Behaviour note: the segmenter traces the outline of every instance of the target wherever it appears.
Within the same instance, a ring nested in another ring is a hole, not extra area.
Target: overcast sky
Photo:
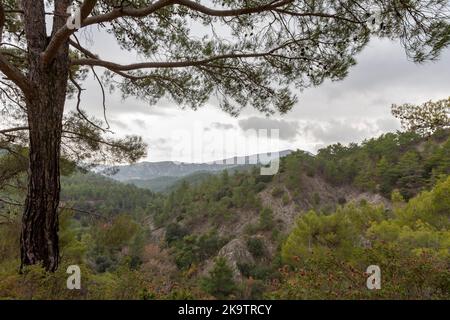
[[[319,148],[335,142],[347,143],[356,142],[379,135],[384,132],[394,131],[400,128],[398,121],[390,115],[390,107],[392,103],[420,103],[430,100],[442,99],[450,96],[450,49],[445,50],[439,61],[418,65],[407,60],[405,53],[399,43],[375,39],[357,57],[358,64],[350,70],[349,76],[345,80],[338,82],[327,82],[319,87],[297,92],[299,101],[290,113],[269,118],[248,107],[238,118],[234,118],[220,110],[211,102],[198,111],[182,110],[169,101],[162,101],[156,105],[150,106],[144,102],[133,99],[121,100],[120,91],[107,96],[107,115],[112,128],[117,136],[132,134],[141,135],[149,145],[148,156],[145,160],[152,161],[173,160],[191,162],[204,162],[239,155],[252,154],[257,152],[290,149],[301,149],[314,152]],[[122,62],[131,62],[140,59],[129,52],[122,52],[110,37],[85,34],[85,45],[99,54],[101,58]],[[84,85],[83,106],[89,113],[98,117],[102,117],[101,96],[97,83],[90,78]],[[266,139],[260,134],[259,138],[253,133],[254,129],[279,129],[278,139]]]

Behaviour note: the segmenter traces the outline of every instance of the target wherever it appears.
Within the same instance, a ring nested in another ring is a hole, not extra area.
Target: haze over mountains
[[[164,191],[181,181],[186,180],[190,182],[202,181],[205,177],[227,170],[233,171],[238,170],[244,170],[254,165],[268,165],[273,159],[277,157],[277,153],[272,152],[267,154],[264,153],[246,156],[229,158],[208,163],[190,163],[170,161],[154,162],[142,162],[134,164],[111,167],[107,168],[102,171],[103,174],[115,180],[127,183],[131,183],[137,186],[146,188],[156,192]],[[284,157],[292,153],[291,149],[278,152],[278,157]]]

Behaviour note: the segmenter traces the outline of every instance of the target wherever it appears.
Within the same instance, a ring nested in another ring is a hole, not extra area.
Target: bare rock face
[[[218,254],[218,257],[223,257],[226,259],[229,266],[233,271],[233,276],[235,281],[239,281],[243,279],[238,267],[238,264],[250,264],[254,263],[253,257],[247,248],[245,240],[238,238],[232,240],[221,249]],[[214,260],[211,260],[207,265],[205,269],[205,274],[209,273],[209,271],[213,268],[214,264]]]
[[[275,197],[272,195],[273,187],[269,187],[258,194],[264,206],[272,209],[275,221],[279,221],[281,229],[285,233],[290,232],[298,217],[309,210],[328,208],[334,210],[342,199],[345,202],[359,202],[363,200],[371,204],[378,205],[384,205],[385,209],[391,207],[390,201],[378,194],[367,192],[362,192],[356,188],[351,186],[334,186],[319,176],[310,177],[305,174],[300,173],[298,178],[301,182],[301,189],[297,195],[282,185],[283,191],[289,198],[295,200],[288,203],[283,203],[282,197]]]
[[[156,227],[152,220],[150,219],[146,222],[147,224],[147,226],[150,231],[150,239],[152,243],[156,244],[160,244],[164,242],[166,231],[164,228],[160,228]]]
[[[241,280],[242,275],[241,274],[238,267],[238,264],[250,264],[254,263],[254,259],[250,252],[248,251],[247,246],[244,240],[238,238],[232,240],[219,251],[218,256],[224,257],[227,261],[229,265],[233,270],[235,280]]]
[[[349,197],[351,201],[359,202],[362,200],[364,200],[373,205],[382,205],[386,208],[391,208],[392,206],[389,200],[378,194],[371,193],[367,192],[359,193],[360,194],[353,192],[355,193],[351,193]]]
[[[158,229],[151,230],[150,237],[151,242],[160,244],[163,243],[164,243],[166,231],[162,228],[160,228]]]

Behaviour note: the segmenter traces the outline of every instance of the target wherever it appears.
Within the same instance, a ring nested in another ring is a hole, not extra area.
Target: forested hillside
[[[158,194],[93,174],[73,172],[62,179],[62,207],[60,217],[63,267],[55,274],[46,273],[39,267],[28,267],[22,275],[16,274],[19,262],[20,208],[17,204],[23,196],[21,189],[7,188],[3,193],[5,199],[14,199],[14,203],[4,202],[0,204],[0,298],[83,298],[116,299],[191,298],[278,298],[287,299],[382,298],[415,299],[450,298],[450,135],[448,130],[440,130],[425,138],[413,133],[390,133],[356,144],[344,145],[336,144],[320,150],[315,156],[299,150],[282,159],[280,172],[273,177],[260,175],[258,166],[249,171],[230,173],[226,171],[190,185],[186,180],[168,194]],[[78,263],[82,268],[83,290],[75,292],[65,290],[65,267]],[[380,265],[383,276],[383,290],[367,291],[365,269],[372,264]]]
[[[132,185],[125,185],[99,175],[84,173],[75,173],[69,176],[62,177],[62,188],[61,201],[67,206],[88,212],[97,212],[107,217],[122,213],[131,213],[135,216],[142,216],[146,214],[146,208],[152,201],[154,197],[153,193],[147,190],[141,189]]]

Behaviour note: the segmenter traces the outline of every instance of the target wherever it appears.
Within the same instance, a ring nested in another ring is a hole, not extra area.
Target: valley
[[[389,133],[362,143],[345,146],[337,144],[322,149],[315,155],[298,150],[285,155],[281,161],[280,172],[274,176],[261,176],[256,165],[204,174],[203,165],[187,170],[176,167],[173,184],[161,193],[137,187],[125,179],[122,183],[97,173],[79,172],[76,168],[62,178],[62,210],[60,218],[63,265],[82,265],[84,289],[79,292],[68,292],[60,288],[64,270],[53,275],[46,274],[38,268],[30,268],[22,278],[14,272],[18,261],[17,249],[18,207],[4,203],[0,204],[1,212],[8,212],[6,220],[0,224],[0,277],[0,296],[12,298],[50,298],[149,299],[232,298],[251,299],[274,298],[286,299],[379,298],[421,298],[448,297],[450,198],[450,146],[449,131],[443,130],[426,139],[411,133]],[[370,291],[365,288],[364,269],[373,263],[382,265],[385,287],[384,291]],[[135,165],[131,170],[145,178],[157,176],[154,165]],[[23,194],[8,188],[8,199],[20,203]],[[32,285],[43,278],[52,290],[44,290]],[[411,290],[408,284],[422,278],[421,289]],[[162,181],[170,169],[158,171]],[[411,268],[411,261],[417,262],[407,274],[401,268]],[[196,175],[201,175],[202,179],[192,180]]]

